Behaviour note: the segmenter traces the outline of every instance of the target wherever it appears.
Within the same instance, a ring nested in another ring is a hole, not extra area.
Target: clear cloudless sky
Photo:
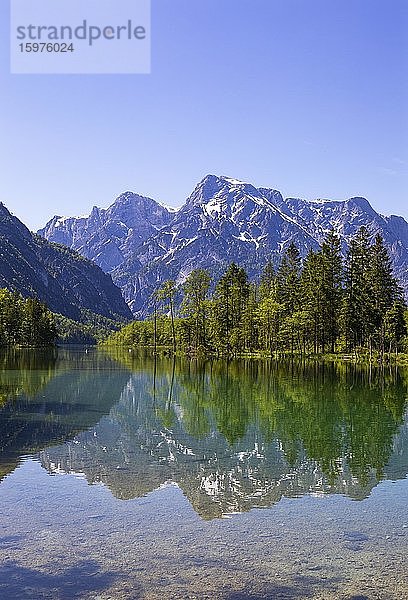
[[[152,73],[148,75],[52,75],[9,75],[9,9],[7,0],[0,0],[0,201],[34,230],[54,215],[88,214],[93,205],[106,207],[123,191],[132,190],[174,206],[180,205],[206,173],[223,174],[280,190],[287,196],[342,199],[357,195],[366,196],[377,211],[408,215],[408,0],[152,0]]]

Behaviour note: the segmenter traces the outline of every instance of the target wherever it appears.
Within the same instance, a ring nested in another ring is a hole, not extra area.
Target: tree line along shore
[[[276,268],[269,261],[255,282],[250,281],[244,268],[232,262],[217,281],[213,281],[209,270],[200,269],[193,270],[181,286],[168,279],[152,294],[151,313],[145,320],[137,320],[118,329],[121,324],[105,323],[106,319],[97,319],[91,328],[50,312],[46,305],[35,298],[27,298],[5,289],[0,290],[0,346],[42,347],[55,345],[57,341],[98,342],[105,347],[149,348],[156,352],[177,353],[195,356],[231,356],[248,355],[277,357],[290,354],[388,360],[391,356],[403,360],[408,348],[408,310],[402,289],[394,275],[389,255],[380,234],[371,243],[368,231],[363,226],[352,240],[343,259],[340,239],[333,231],[329,232],[319,251],[310,250],[302,262],[299,250],[293,242],[289,245]]]
[[[165,281],[152,297],[152,310],[148,319],[135,321],[109,336],[103,345],[133,348],[150,347],[155,351],[207,356],[236,356],[244,354],[276,357],[289,354],[306,355],[342,355],[347,358],[385,359],[408,351],[407,327],[408,314],[403,292],[393,273],[390,258],[382,237],[378,234],[372,243],[367,229],[362,227],[350,243],[344,259],[342,255],[340,239],[333,231],[329,232],[319,251],[310,250],[303,262],[296,244],[290,243],[277,268],[269,261],[256,282],[250,282],[246,270],[234,263],[230,264],[218,281],[213,282],[209,270],[195,269],[180,287],[172,280]]]
[[[40,302],[37,298],[24,298],[17,292],[12,292],[6,289],[0,289],[0,347],[11,347],[15,346],[28,347],[45,347],[54,345],[57,337],[57,330],[54,316],[44,303]]]

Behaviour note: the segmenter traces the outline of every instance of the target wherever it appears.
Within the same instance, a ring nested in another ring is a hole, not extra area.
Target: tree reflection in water
[[[129,498],[143,495],[167,481],[177,482],[198,512],[207,518],[227,512],[247,510],[254,506],[269,506],[284,496],[297,496],[306,493],[343,493],[357,499],[366,497],[381,478],[406,476],[407,469],[407,429],[404,423],[407,384],[405,370],[371,368],[359,365],[257,361],[229,361],[194,362],[182,359],[154,359],[146,355],[133,356],[125,353],[114,356],[131,375],[107,417],[103,417],[94,428],[77,436],[74,443],[46,450],[42,455],[43,464],[52,470],[51,463],[67,471],[84,471],[89,481],[103,481],[118,498]]]

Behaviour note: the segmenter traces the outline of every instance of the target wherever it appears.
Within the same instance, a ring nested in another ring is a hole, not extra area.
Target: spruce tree
[[[287,319],[284,329],[285,343],[289,345],[292,353],[294,350],[295,334],[294,325],[290,317],[299,309],[300,303],[300,283],[301,263],[300,252],[295,244],[292,241],[284,254],[278,269],[276,281],[277,297],[278,303],[284,306],[285,316]]]
[[[299,250],[295,244],[291,242],[284,254],[278,269],[276,280],[277,290],[277,298],[280,303],[285,305],[286,312],[290,314],[298,308],[300,293],[299,284],[301,268],[301,260]]]
[[[342,328],[347,348],[350,349],[362,346],[369,338],[372,329],[371,324],[371,291],[367,274],[371,256],[369,235],[366,227],[361,227],[354,238],[350,242],[347,254],[345,270],[345,286],[344,301],[342,315]]]
[[[303,343],[304,348],[308,340],[312,338],[313,346],[313,352],[316,354],[319,350],[322,341],[323,315],[322,307],[323,295],[322,258],[321,253],[317,252],[311,249],[305,259],[300,281],[301,305],[304,316],[304,334],[306,338]]]
[[[259,329],[257,309],[258,309],[258,290],[256,284],[250,284],[248,297],[242,313],[242,330],[245,350],[249,351],[253,351],[259,348]]]
[[[384,319],[384,332],[385,340],[388,344],[388,350],[390,354],[393,350],[397,354],[399,350],[402,346],[407,334],[407,324],[406,320],[407,312],[407,307],[405,302],[401,299],[395,301],[385,314]]]
[[[275,270],[273,264],[270,259],[266,264],[263,270],[260,278],[259,293],[259,298],[261,301],[265,298],[269,298],[273,296],[276,292],[276,275]]]
[[[196,352],[199,346],[205,346],[206,340],[207,298],[210,286],[211,280],[210,274],[205,269],[196,269],[190,273],[183,286],[184,297],[181,306],[181,311],[191,322],[192,339]]]
[[[239,351],[242,339],[242,333],[241,328],[243,311],[249,296],[249,286],[248,277],[244,269],[232,262],[216,285],[214,296],[212,322],[213,337],[214,345],[223,352]]]
[[[342,282],[343,276],[343,260],[342,262],[340,239],[331,229],[323,243],[320,254],[321,280],[321,288],[322,296],[321,300],[322,312],[322,352],[325,352],[326,340],[329,345],[331,352],[334,353],[336,341],[339,334],[339,315],[341,307],[343,292]]]
[[[384,350],[384,319],[387,312],[398,298],[401,294],[397,281],[393,275],[393,271],[390,257],[386,248],[382,237],[378,234],[375,238],[374,242],[370,250],[370,258],[367,271],[368,283],[370,291],[370,315],[371,335],[375,335],[379,342],[381,349]]]

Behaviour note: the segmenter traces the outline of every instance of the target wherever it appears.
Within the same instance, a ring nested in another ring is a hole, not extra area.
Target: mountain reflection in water
[[[15,468],[20,456],[35,452],[49,473],[83,473],[89,483],[103,482],[117,498],[128,499],[142,496],[168,482],[177,483],[200,516],[207,519],[275,504],[283,496],[295,497],[306,494],[341,493],[358,500],[367,497],[379,480],[404,478],[408,471],[408,426],[406,417],[407,371],[393,368],[372,368],[347,364],[297,363],[249,360],[198,362],[184,360],[154,359],[145,355],[91,353],[59,351],[34,364],[25,365],[21,356],[0,361],[2,406],[0,412],[1,450],[0,463],[3,474]]]

